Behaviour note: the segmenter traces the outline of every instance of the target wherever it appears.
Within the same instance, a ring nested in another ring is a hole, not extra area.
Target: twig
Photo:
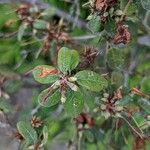
[[[73,40],[86,40],[95,38],[99,35],[84,35],[86,36],[82,36],[72,37]]]
[[[61,18],[65,18],[63,19],[71,23],[74,23],[75,19],[76,18],[66,12],[55,7],[48,3],[45,3],[39,0],[33,0],[35,1],[31,0],[23,0],[20,2],[26,2],[31,4],[32,5],[36,5],[40,8],[38,9],[44,9],[51,8],[55,9],[55,15]],[[80,28],[88,29],[87,23],[82,20],[78,18],[77,23],[76,21],[76,26]],[[8,1],[4,0],[6,1],[0,1],[0,3],[12,3],[12,0],[6,0]]]
[[[137,52],[137,49],[136,48],[132,48],[131,50],[130,57],[130,62],[129,66],[125,72],[124,73],[124,87],[128,87],[128,85],[129,75],[131,75],[133,71],[137,66],[138,61],[136,56]]]
[[[2,33],[1,31],[0,35],[0,38],[7,38],[11,37],[16,36],[18,31],[14,31],[16,32],[6,33]]]
[[[77,138],[78,138],[77,143],[77,150],[80,150],[81,149],[81,145],[82,135],[83,134],[82,131],[76,131],[78,132],[77,135],[78,133]]]
[[[93,39],[94,38],[104,36],[102,35],[106,32],[103,31],[102,32],[95,34],[90,35],[86,35],[82,36],[72,37],[73,40],[84,40]]]
[[[144,138],[143,133],[142,134],[142,135],[129,123],[127,119],[120,115],[119,117],[125,121],[136,134],[142,139]]]
[[[127,11],[129,6],[131,5],[129,4],[133,1],[131,0],[129,0],[127,4],[124,9],[123,13],[120,19],[120,21],[122,21]]]
[[[66,12],[55,7],[50,4],[44,3],[39,0],[35,3],[42,9],[48,8],[52,8],[55,9],[55,15],[61,18],[65,18],[63,19],[71,23],[74,23],[75,19],[76,18]],[[88,29],[87,23],[82,20],[78,18],[77,23],[76,21],[76,26],[80,28]]]
[[[75,17],[73,25],[73,29],[75,27],[78,21],[80,13],[80,9],[79,0],[75,0],[74,5],[75,3],[76,10]]]

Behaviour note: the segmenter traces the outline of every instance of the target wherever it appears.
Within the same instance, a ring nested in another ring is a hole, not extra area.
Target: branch
[[[14,32],[8,33],[4,33],[0,32],[0,38],[7,38],[11,37],[16,36],[18,31],[16,31]]]
[[[76,15],[75,17],[62,10],[59,9],[48,3],[43,2],[40,0],[34,0],[34,5],[36,5],[41,9],[51,8],[55,9],[55,15],[61,18],[65,18],[63,19],[69,22],[74,24],[76,20],[76,25],[76,26],[80,28],[88,29],[87,23],[82,20],[78,18],[76,19]],[[33,4],[33,0],[32,3],[30,1],[32,0],[23,0],[29,3]]]
[[[127,4],[124,9],[123,13],[120,19],[120,21],[122,21],[127,11],[129,6],[131,5],[129,4],[133,1],[131,0],[129,0]]]

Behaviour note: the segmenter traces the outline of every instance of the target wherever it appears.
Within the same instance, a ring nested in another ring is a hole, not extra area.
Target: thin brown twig
[[[136,134],[142,139],[144,138],[143,133],[142,134],[142,135],[129,123],[127,119],[122,116],[118,116],[125,121]]]

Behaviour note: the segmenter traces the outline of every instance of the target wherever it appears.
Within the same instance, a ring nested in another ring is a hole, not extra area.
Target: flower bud
[[[66,97],[62,96],[61,98],[61,102],[64,103],[65,103],[66,99]]]
[[[102,104],[101,107],[102,110],[106,110],[106,105]]]
[[[109,96],[109,94],[107,93],[105,93],[103,94],[104,98],[108,98]]]
[[[109,12],[111,15],[114,11],[114,7],[111,7],[109,11]]]
[[[67,79],[71,82],[77,81],[76,80],[78,79],[74,77],[71,77]]]
[[[107,100],[107,98],[101,98],[102,101],[106,102]]]
[[[102,15],[105,17],[106,17],[110,14],[107,12],[106,12]]]
[[[115,15],[120,16],[123,14],[122,10],[116,10],[115,13]]]

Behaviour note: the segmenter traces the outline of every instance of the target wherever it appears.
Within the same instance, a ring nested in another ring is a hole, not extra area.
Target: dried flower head
[[[81,113],[80,115],[75,118],[74,119],[74,120],[78,126],[79,125],[81,124],[85,127],[86,126],[88,126],[88,128],[92,128],[95,123],[94,124],[94,119],[87,114],[85,113]]]
[[[117,3],[117,0],[96,0],[95,3],[96,10],[103,12],[105,12],[112,7]]]
[[[131,38],[131,34],[126,26],[121,23],[118,23],[117,29],[117,33],[114,38],[114,44],[118,44],[121,43],[126,44],[130,42]]]
[[[38,128],[39,127],[42,125],[42,122],[40,118],[36,116],[33,116],[31,120],[31,123],[32,127]]]
[[[114,95],[113,99],[117,99],[118,100],[123,98],[121,89],[118,89],[115,93],[114,91]]]
[[[81,67],[86,68],[90,67],[94,64],[95,60],[99,53],[98,50],[91,47],[86,47],[82,56],[81,62],[82,60],[81,65]]]

